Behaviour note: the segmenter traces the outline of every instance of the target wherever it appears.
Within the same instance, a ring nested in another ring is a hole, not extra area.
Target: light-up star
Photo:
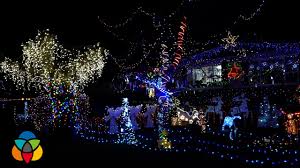
[[[237,40],[239,36],[237,35],[238,36],[233,36],[229,30],[228,32],[228,36],[227,37],[222,39],[223,42],[226,43],[224,47],[226,49],[230,47],[235,47],[236,45],[236,40]]]

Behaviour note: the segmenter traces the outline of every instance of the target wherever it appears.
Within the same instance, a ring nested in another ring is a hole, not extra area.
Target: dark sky
[[[59,2],[52,1],[46,2],[12,2],[8,4],[4,2],[0,2],[0,55],[2,60],[4,55],[10,57],[21,57],[21,49],[20,45],[36,35],[37,31],[49,28],[53,33],[57,34],[60,41],[68,48],[80,48],[81,46],[93,44],[99,41],[106,47],[121,56],[127,55],[128,43],[116,39],[108,32],[104,29],[102,24],[98,20],[98,16],[107,20],[112,23],[118,23],[131,14],[129,13],[141,5],[146,10],[155,12],[162,17],[177,9],[181,0],[166,1],[162,0],[149,1],[145,0],[136,1],[126,0],[110,0],[106,2],[89,2],[85,1],[76,3],[71,1],[66,4]],[[195,40],[201,42],[208,40],[210,35],[224,33],[226,28],[230,28],[235,34],[239,34],[241,40],[277,41],[300,41],[300,26],[299,28],[300,16],[298,6],[296,0],[267,0],[259,15],[249,22],[241,22],[233,27],[232,24],[239,14],[243,13],[247,15],[252,12],[260,4],[261,0],[191,0],[190,4],[187,0],[184,8],[181,8],[178,18],[183,14],[188,17],[189,35]],[[131,38],[131,34],[138,36],[133,32],[143,28],[148,33],[144,36],[151,36],[151,32],[148,25],[151,25],[151,18],[143,17],[132,23],[130,28],[131,32],[124,31],[120,34],[128,35],[131,40],[135,38]],[[110,82],[113,74],[119,70],[113,70],[115,65],[109,61],[103,76],[94,87],[100,87],[105,88],[103,80]],[[95,95],[106,94],[103,90],[98,92],[94,92]],[[251,35],[256,32],[255,38]],[[138,56],[135,60],[139,60]]]
[[[92,44],[98,41],[102,42],[109,47],[115,46],[115,42],[112,38],[110,34],[104,31],[103,27],[98,21],[97,16],[107,19],[113,23],[117,23],[126,16],[128,16],[132,10],[141,5],[147,10],[157,12],[163,16],[175,10],[182,0],[164,1],[166,0],[156,1],[148,1],[144,0],[138,1],[124,1],[110,0],[106,2],[102,1],[98,3],[82,2],[78,3],[68,2],[68,4],[62,4],[62,2],[42,3],[1,4],[1,12],[0,19],[1,23],[0,30],[0,51],[6,55],[19,55],[20,48],[20,44],[35,36],[37,30],[42,30],[48,28],[59,36],[59,39],[68,47],[77,47],[88,44]],[[267,0],[261,14],[254,18],[250,23],[246,22],[242,22],[236,26],[232,27],[232,21],[241,13],[250,14],[262,0],[190,0],[193,2],[187,4],[185,8],[180,11],[189,17],[189,25],[191,29],[190,35],[196,40],[200,41],[208,39],[208,36],[218,33],[223,32],[226,27],[231,27],[236,32],[241,35],[251,33],[255,32],[260,40],[292,40],[299,41],[300,37],[299,34],[300,28],[298,23],[300,19],[296,0]],[[149,24],[147,18],[144,24]],[[128,32],[124,31],[125,35]]]

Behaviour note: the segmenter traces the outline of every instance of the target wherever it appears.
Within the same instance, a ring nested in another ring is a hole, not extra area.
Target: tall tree
[[[69,50],[65,49],[58,41],[56,36],[52,34],[51,35],[48,30],[43,32],[39,32],[37,36],[22,45],[23,58],[22,62],[13,61],[7,57],[0,65],[0,70],[6,74],[5,79],[9,78],[14,82],[18,89],[23,89],[23,91],[33,91],[45,95],[50,102],[51,115],[52,122],[59,126],[71,126],[79,119],[78,108],[78,97],[84,92],[83,88],[97,77],[101,77],[102,71],[105,64],[105,59],[108,51],[101,47],[99,43],[91,47],[85,47],[83,51]]]

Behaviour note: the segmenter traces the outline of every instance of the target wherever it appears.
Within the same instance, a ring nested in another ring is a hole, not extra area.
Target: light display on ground
[[[168,141],[158,141],[164,143],[166,147],[165,149],[161,143],[158,147],[153,145],[153,141],[157,141],[152,135],[149,136],[137,134],[136,137],[138,141],[135,145],[144,150],[155,152],[160,151],[179,153],[191,152],[196,153],[201,153],[222,160],[230,160],[239,161],[241,164],[257,166],[264,166],[268,165],[277,166],[288,165],[292,166],[299,165],[299,160],[298,155],[300,151],[295,147],[287,149],[282,148],[291,144],[289,143],[285,143],[282,137],[275,135],[274,137],[262,136],[261,139],[272,139],[272,141],[260,141],[256,135],[250,132],[237,132],[239,138],[233,143],[229,143],[225,141],[218,141],[217,139],[221,137],[227,137],[226,133],[222,133],[213,131],[207,131],[204,136],[191,136],[192,132],[189,128],[182,128],[184,129],[176,130],[168,129],[167,131],[168,135]],[[84,133],[80,134],[82,139],[86,141],[104,144],[115,144],[120,143],[118,139],[104,137],[93,130],[88,130]],[[214,139],[207,139],[206,136],[212,136],[217,137]],[[297,139],[295,139],[292,144],[296,143]],[[248,141],[255,138],[255,141]],[[257,156],[261,156],[258,159]]]

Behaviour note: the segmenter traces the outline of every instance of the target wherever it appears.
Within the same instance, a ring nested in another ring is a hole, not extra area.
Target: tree
[[[128,98],[123,98],[122,104],[123,106],[123,112],[121,114],[120,119],[121,131],[119,135],[120,135],[118,141],[119,143],[134,144],[137,142],[131,121],[130,119],[129,112],[128,108],[129,106]]]
[[[271,109],[268,98],[269,97],[265,96],[262,103],[260,103],[259,111],[260,113],[258,119],[258,127],[262,127],[265,128],[270,127],[268,126],[269,122],[269,121],[271,117],[270,112],[271,114]]]
[[[281,116],[281,112],[280,111],[276,106],[275,104],[270,105],[269,101],[267,96],[265,96],[262,103],[260,103],[260,108],[259,110],[260,114],[258,118],[258,127],[267,128],[278,128],[279,126],[279,117]]]
[[[21,63],[14,61],[5,57],[5,61],[0,64],[0,70],[6,74],[5,79],[10,78],[19,89],[23,89],[23,91],[33,91],[37,93],[44,94],[50,102],[51,118],[54,125],[62,126],[73,125],[75,121],[79,118],[78,109],[78,96],[82,94],[85,86],[96,78],[101,76],[103,68],[105,64],[105,59],[108,51],[100,47],[99,43],[89,48],[84,48],[84,51],[68,50],[66,49],[58,42],[57,37],[51,34],[47,31],[40,33],[32,40],[32,39],[22,45],[23,59]]]

